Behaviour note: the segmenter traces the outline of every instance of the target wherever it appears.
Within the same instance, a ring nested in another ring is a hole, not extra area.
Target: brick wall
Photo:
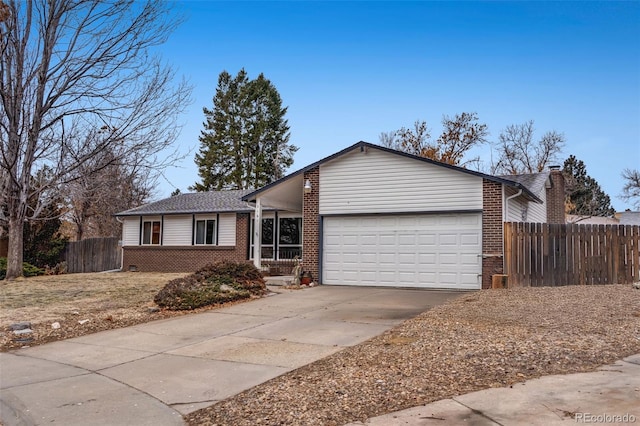
[[[240,262],[247,261],[249,219],[249,215],[245,213],[237,214],[236,231],[236,243],[235,247],[227,246],[214,246],[210,247],[196,246],[131,246],[123,247],[123,270],[128,271],[131,266],[135,266],[139,272],[193,272],[208,263],[224,260],[228,260]]]
[[[565,181],[561,171],[559,170],[552,169],[550,175],[551,183],[551,187],[547,189],[546,198],[547,196],[547,222],[553,224],[565,224]]]
[[[482,227],[482,250],[483,254],[482,265],[482,289],[491,288],[491,283],[493,274],[503,274],[503,239],[502,184],[484,179],[483,180],[483,204]]]
[[[303,194],[303,257],[302,266],[305,271],[309,271],[313,275],[314,281],[318,282],[319,272],[319,240],[320,236],[319,221],[319,168],[317,167],[304,173],[304,181],[309,180],[312,186],[312,192]]]

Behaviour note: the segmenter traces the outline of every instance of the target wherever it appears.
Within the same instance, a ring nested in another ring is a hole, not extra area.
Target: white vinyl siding
[[[506,215],[505,222],[525,222],[528,208],[528,202],[522,195],[516,198],[508,199],[508,197],[512,196],[518,193],[520,191],[518,189],[511,187],[505,187],[505,201]],[[525,216],[523,218],[523,212]]]
[[[163,236],[163,246],[180,246],[191,245],[192,215],[180,215],[178,216],[168,215],[164,217]]]
[[[218,235],[218,245],[223,246],[236,246],[236,214],[234,213],[232,214],[219,214]]]
[[[542,223],[546,222],[546,191],[544,187],[540,194],[536,194],[539,198],[543,200],[545,204],[541,204],[525,199],[523,195],[506,201],[506,216],[505,221],[510,222],[521,222]],[[517,194],[519,190],[512,187],[505,187],[505,200],[510,196]]]
[[[543,187],[539,194],[535,194],[544,202],[541,204],[533,202],[529,202],[529,206],[528,213],[527,222],[540,223],[546,223],[547,219],[546,188]]]
[[[320,214],[369,213],[413,212],[467,210],[482,210],[482,178],[477,176],[375,149],[369,149],[364,152],[356,150],[320,167],[320,181],[319,206]]]
[[[139,245],[140,241],[140,218],[137,216],[133,217],[126,217],[123,219],[122,236],[122,246],[135,246]]]
[[[466,213],[462,214],[341,216],[323,218],[323,257],[322,284],[333,285],[392,286],[430,288],[479,289],[481,285],[482,259],[482,213]]]

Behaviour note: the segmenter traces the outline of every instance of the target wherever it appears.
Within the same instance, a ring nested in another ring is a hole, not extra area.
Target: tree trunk
[[[9,219],[9,232],[7,264],[6,280],[12,280],[23,275],[23,235],[24,219],[20,217],[16,217],[12,214]]]

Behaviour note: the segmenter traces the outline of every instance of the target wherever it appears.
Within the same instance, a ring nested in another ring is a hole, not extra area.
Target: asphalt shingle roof
[[[180,214],[226,212],[250,212],[255,209],[248,203],[241,200],[243,196],[251,192],[251,190],[227,190],[225,191],[213,191],[181,194],[124,211],[116,214],[116,216],[126,216],[168,214]]]
[[[498,177],[508,180],[519,183],[527,188],[531,192],[538,197],[542,191],[545,187],[545,183],[549,177],[550,171],[543,171],[545,172],[533,173],[529,174],[511,175],[501,175]]]

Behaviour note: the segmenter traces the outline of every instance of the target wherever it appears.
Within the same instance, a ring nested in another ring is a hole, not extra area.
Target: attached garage
[[[405,287],[471,290],[490,287],[493,275],[504,274],[503,225],[506,218],[525,220],[545,221],[549,210],[563,212],[563,184],[550,181],[550,172],[506,177],[493,176],[359,141],[354,145],[314,163],[243,198],[243,200],[256,203],[256,209],[279,209],[302,212],[302,268],[313,276],[318,284],[337,285]],[[545,194],[552,190],[559,195],[550,198]]]
[[[461,289],[480,289],[482,268],[482,217],[480,212],[471,213],[398,215],[364,215],[332,216],[323,218],[322,273],[322,283],[330,285],[394,286],[407,287]]]

